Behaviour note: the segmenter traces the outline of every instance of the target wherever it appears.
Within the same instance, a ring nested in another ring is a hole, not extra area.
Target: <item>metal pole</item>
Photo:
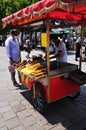
[[[50,40],[50,29],[49,20],[49,16],[47,14],[47,21],[46,19],[47,25],[47,31],[46,29],[47,37],[47,63],[48,77],[48,103],[50,100],[50,65],[49,54],[50,56],[49,48],[50,44],[49,46]]]

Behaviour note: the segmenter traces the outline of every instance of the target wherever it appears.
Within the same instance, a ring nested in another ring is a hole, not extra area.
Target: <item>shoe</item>
[[[18,87],[21,85],[17,83],[17,82],[12,84],[15,86]]]

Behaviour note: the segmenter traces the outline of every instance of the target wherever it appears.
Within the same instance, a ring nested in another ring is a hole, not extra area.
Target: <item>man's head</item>
[[[54,42],[56,46],[58,46],[60,42],[60,39],[57,37],[56,36],[53,40],[53,42]]]
[[[10,34],[13,36],[17,36],[18,35],[18,31],[16,29],[12,29],[11,31],[10,29]]]
[[[50,41],[52,41],[56,43],[58,41],[59,41],[58,35],[56,34],[50,34]]]

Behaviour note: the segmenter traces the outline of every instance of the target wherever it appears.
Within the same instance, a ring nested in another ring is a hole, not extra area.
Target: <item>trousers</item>
[[[11,76],[11,79],[14,85],[16,83],[15,74],[15,72],[10,72]]]
[[[13,84],[17,83],[16,78],[15,79],[16,72],[10,72],[11,74],[11,79],[13,83]],[[18,71],[18,75],[19,81],[21,83],[20,73]]]

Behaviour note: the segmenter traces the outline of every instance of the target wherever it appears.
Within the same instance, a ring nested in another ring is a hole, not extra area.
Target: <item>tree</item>
[[[84,29],[84,33],[83,34],[85,38],[86,36],[86,26]]]
[[[1,0],[0,3],[0,18],[1,19],[13,13],[17,12],[17,11],[26,7],[32,4],[37,2],[38,1],[40,0]],[[8,28],[3,29],[2,25],[1,20],[0,21],[0,34],[4,33],[4,31],[5,33]]]

